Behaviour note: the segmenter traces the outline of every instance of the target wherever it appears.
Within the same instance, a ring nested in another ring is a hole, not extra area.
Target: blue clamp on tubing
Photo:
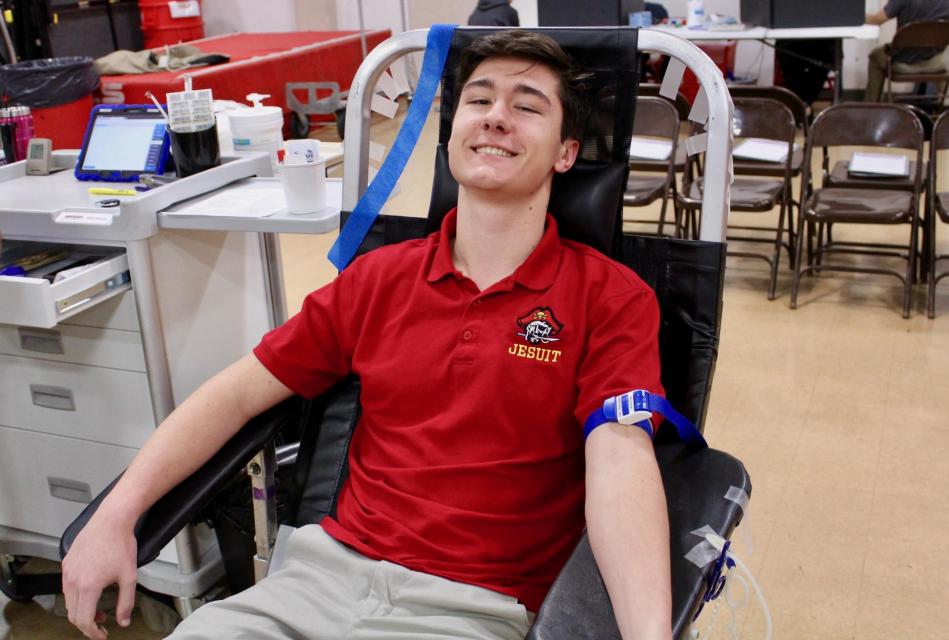
[[[721,594],[725,586],[726,581],[726,577],[723,573],[723,569],[735,567],[736,563],[729,555],[730,541],[726,540],[721,553],[714,563],[712,570],[706,580],[707,585],[701,602],[697,610],[692,619],[692,623],[696,621],[701,613],[705,604],[718,598]]]
[[[584,438],[588,437],[595,428],[607,422],[615,422],[625,425],[634,425],[645,430],[652,438],[653,430],[650,421],[652,414],[658,413],[675,426],[680,440],[684,443],[707,447],[706,441],[694,424],[672,407],[671,403],[661,396],[652,394],[644,390],[636,390],[608,398],[601,407],[592,412],[584,424]]]
[[[329,259],[340,272],[350,263],[396,184],[417,142],[437,91],[453,37],[455,25],[445,24],[434,24],[429,29],[422,67],[414,96],[402,126],[393,145],[382,166],[354,208],[351,215],[328,254]]]

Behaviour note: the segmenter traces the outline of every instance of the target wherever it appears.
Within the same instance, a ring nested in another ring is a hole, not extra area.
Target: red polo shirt
[[[659,393],[658,309],[653,292],[630,270],[586,246],[559,238],[555,221],[549,215],[542,241],[514,273],[483,292],[452,266],[450,241],[455,231],[455,212],[447,216],[441,230],[423,239],[380,248],[356,260],[334,282],[308,295],[300,313],[264,337],[253,353],[279,380],[300,395],[312,398],[352,371],[361,378],[363,413],[350,447],[350,478],[340,494],[337,517],[321,522],[330,535],[369,557],[510,594],[535,612],[584,528],[584,490],[583,421],[607,397],[639,387]]]

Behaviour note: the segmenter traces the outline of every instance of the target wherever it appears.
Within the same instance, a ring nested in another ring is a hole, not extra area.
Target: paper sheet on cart
[[[630,157],[635,159],[658,160],[667,160],[672,150],[672,143],[668,140],[658,140],[641,136],[631,136]]]
[[[905,177],[909,175],[909,162],[907,157],[902,155],[854,152],[848,168],[848,173],[898,177]]]
[[[759,138],[747,138],[742,140],[734,146],[733,153],[733,158],[770,162],[784,162],[787,156],[788,148],[788,143],[776,140],[763,139]],[[794,147],[796,150],[797,146],[795,143]]]
[[[225,188],[213,196],[188,204],[174,211],[166,211],[165,215],[191,215],[233,217],[269,217],[286,208],[286,201],[280,182],[273,185],[239,185]]]

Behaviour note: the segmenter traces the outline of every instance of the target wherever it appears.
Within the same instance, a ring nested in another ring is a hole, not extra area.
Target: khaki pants
[[[485,589],[410,570],[399,565],[369,559],[333,539],[319,525],[309,525],[294,532],[289,539],[285,561],[281,569],[253,587],[230,598],[203,606],[182,622],[170,637],[174,640],[243,639],[395,640],[440,639],[472,639],[521,640],[526,634],[534,617],[515,598]]]
[[[879,102],[882,98],[886,72],[886,55],[883,47],[877,47],[870,52],[868,63],[868,80],[865,100],[871,102]],[[898,72],[905,73],[912,73],[936,71],[946,68],[945,51],[943,54],[937,55],[932,58],[915,63],[901,63],[897,62],[893,64],[893,69]]]

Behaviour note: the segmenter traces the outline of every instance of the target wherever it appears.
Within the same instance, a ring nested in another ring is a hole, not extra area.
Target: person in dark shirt
[[[898,28],[914,22],[944,20],[949,18],[949,0],[888,0],[883,9],[875,14],[868,14],[866,20],[868,24],[881,25],[896,17]],[[936,49],[908,49],[895,52],[893,56],[894,69],[899,72],[925,72],[945,69],[945,51]],[[875,102],[881,99],[886,71],[887,58],[885,47],[877,47],[869,54],[868,69],[868,80],[865,100]]]
[[[512,0],[479,0],[476,8],[469,17],[467,25],[472,26],[519,26],[519,19],[517,11],[510,5]]]

